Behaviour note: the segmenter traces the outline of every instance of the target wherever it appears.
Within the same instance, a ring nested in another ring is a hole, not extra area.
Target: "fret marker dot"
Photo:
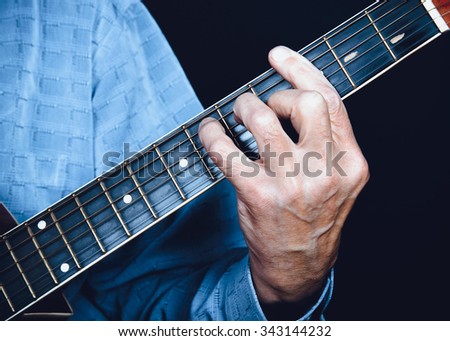
[[[391,44],[393,44],[393,45],[397,43],[402,40],[405,36],[405,33],[403,33],[401,34],[396,36],[390,40]]]
[[[123,201],[126,205],[127,204],[131,203],[133,199],[131,195],[128,194],[123,197]]]
[[[60,266],[60,269],[63,273],[67,273],[65,272],[69,271],[70,267],[69,264],[65,263],[64,263]]]
[[[47,223],[43,220],[42,220],[38,222],[37,227],[41,230],[45,229],[47,225]]]
[[[183,168],[187,167],[188,165],[188,160],[184,158],[182,158],[179,162],[180,167]]]
[[[349,54],[344,58],[344,62],[347,63],[354,59],[354,58],[358,56],[359,52],[357,51],[355,51]]]

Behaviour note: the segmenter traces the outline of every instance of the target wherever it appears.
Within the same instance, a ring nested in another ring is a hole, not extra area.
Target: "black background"
[[[449,260],[450,212],[448,195],[450,189],[449,172],[450,84],[450,33],[426,47],[348,99],[346,103],[358,141],[371,167],[371,178],[348,219],[343,233],[340,256],[336,265],[336,282],[334,296],[325,316],[330,320],[450,320]],[[269,68],[266,56],[271,47],[282,44],[298,50],[364,8],[370,1],[351,0],[293,1],[230,0],[224,1],[148,0],[147,4],[175,51],[204,106],[210,105]]]

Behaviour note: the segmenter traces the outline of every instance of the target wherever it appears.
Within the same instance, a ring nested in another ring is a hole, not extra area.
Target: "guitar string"
[[[424,25],[424,27],[433,22],[431,20],[428,24]],[[249,144],[254,143],[254,140],[251,140]],[[194,151],[189,154],[194,154],[197,152],[195,151]],[[159,205],[160,202],[154,204],[155,206]],[[356,73],[363,69],[364,67],[359,70],[354,73]],[[200,157],[203,158],[207,155],[206,154],[202,156]],[[418,31],[417,29],[413,34],[417,33]],[[155,188],[149,191],[150,192],[156,189]],[[136,189],[134,190],[131,191],[133,192],[137,191]],[[173,194],[177,194],[176,190]],[[247,147],[245,146],[242,148],[244,149]],[[194,162],[194,166],[195,165],[197,162]],[[170,179],[167,179],[167,181],[170,181]],[[202,175],[206,174],[207,173],[203,173]],[[369,64],[365,66],[368,67],[366,66],[371,65]],[[113,217],[112,215],[110,218]],[[387,53],[389,52],[384,52]],[[244,133],[246,132],[245,130]],[[378,58],[380,58],[379,56]],[[177,173],[176,175],[178,175]],[[159,187],[161,187],[160,185]]]
[[[77,224],[77,225],[86,223],[89,218],[88,216],[88,219],[85,219]],[[96,212],[93,214],[92,214],[90,218],[95,215],[102,211],[103,209],[100,209],[102,210]],[[46,246],[51,243],[46,243],[46,244],[41,246],[41,248],[47,247]],[[195,154],[197,151],[195,149],[189,154]],[[114,215],[103,220],[106,221],[112,218]],[[355,72],[355,74],[359,72],[361,70],[365,68],[363,66],[361,69]],[[188,142],[187,140],[182,142],[181,142],[179,146],[184,143]],[[104,207],[104,209],[106,209],[111,207],[111,205]],[[70,232],[72,230],[66,230],[68,231],[63,231],[66,233]],[[165,172],[165,170],[164,170],[157,175],[159,175]],[[124,181],[129,180],[131,179],[129,178],[125,178]],[[121,198],[119,198],[114,202],[120,201]],[[156,203],[152,205],[155,206],[156,206],[160,203]],[[175,162],[174,164],[169,167],[172,167],[177,164]],[[157,189],[158,188],[154,188],[150,191],[153,191]],[[130,191],[130,193],[135,191],[138,189],[133,189],[135,190]],[[97,226],[102,224],[104,222],[100,222],[102,223],[97,224]],[[164,182],[166,182],[170,181],[170,179],[168,179]],[[90,230],[86,232],[88,233],[92,232]],[[165,154],[167,154],[174,150],[172,150]],[[59,221],[63,220],[61,219],[63,218],[59,218]],[[21,261],[27,257],[24,257],[24,258],[19,261]],[[247,132],[245,131],[241,132],[243,133]],[[103,193],[99,194],[101,195],[105,194]],[[413,33],[414,35],[417,31]],[[387,53],[386,51],[383,55]],[[377,59],[381,57],[380,55]],[[232,128],[229,129],[231,130],[235,127]],[[7,252],[3,253],[6,254],[7,254]],[[260,94],[259,94],[260,96],[263,92]],[[418,19],[414,20],[417,21]],[[151,179],[148,180],[152,180],[152,177]],[[128,194],[127,192],[125,195]],[[423,16],[422,14],[421,18]],[[395,35],[395,34],[396,33],[392,34]],[[268,89],[264,90],[267,91],[267,90]],[[234,126],[236,127],[237,126],[239,125]],[[196,148],[196,146],[193,147]],[[69,244],[71,242],[70,240]],[[38,250],[35,251],[38,252]]]
[[[211,180],[208,175],[207,180],[202,182],[201,184],[197,185],[197,187],[191,190],[186,192],[186,195],[198,190],[198,188],[202,188],[205,184],[211,181]],[[30,284],[36,283],[38,281],[44,276],[48,276],[47,272],[43,275],[37,279],[33,280]],[[123,237],[127,237],[123,236],[116,239],[111,243],[107,246],[113,245],[119,240],[123,238]],[[95,256],[99,253],[101,252],[101,250],[97,250],[94,254],[86,259],[90,259]],[[89,249],[97,243],[93,243],[83,250],[80,252],[83,252]],[[170,203],[163,211],[169,207],[175,204],[176,206],[176,202],[172,203]],[[66,261],[69,262],[73,261],[73,258],[70,258]],[[189,183],[181,187],[183,188],[193,183]],[[200,163],[196,162],[190,167],[195,167],[195,164],[199,164]],[[199,176],[206,175],[208,174],[206,173],[208,172],[204,172]],[[12,295],[16,295],[21,292],[20,291],[16,292]],[[177,194],[176,190],[170,195]],[[253,139],[250,143],[251,144],[256,142]],[[423,26],[424,27],[434,21],[430,21],[429,23]],[[49,282],[49,284],[53,286],[53,282]],[[51,270],[55,270],[59,267],[56,267]],[[27,290],[27,287],[26,287],[21,290]],[[153,217],[151,217],[147,220],[153,219]],[[138,218],[133,218],[131,221],[132,221]],[[202,157],[206,156],[206,154],[205,153]],[[137,217],[139,218],[142,214],[141,214]],[[218,181],[218,179],[215,180]],[[255,151],[254,149],[253,152]],[[135,191],[137,190],[132,190]]]
[[[359,21],[365,18],[366,18],[366,16],[361,14],[362,16],[346,26],[346,27],[334,33],[328,39],[344,31],[348,28],[355,24]],[[371,26],[371,24],[370,24],[368,25],[367,25],[333,47],[334,48],[335,48],[342,44],[349,39],[366,29],[366,28]],[[405,1],[389,11],[377,19],[376,21],[378,21],[393,11],[402,6],[407,2]],[[376,10],[381,7],[381,5],[385,3],[385,1],[384,1],[374,8],[369,11],[366,13],[370,13]],[[60,220],[73,213],[78,211],[78,208],[75,209],[69,212],[64,216],[58,219],[60,219]],[[327,50],[322,54],[312,61],[313,62],[325,54],[330,52],[330,50]],[[324,43],[319,40],[322,38],[320,38],[314,42],[309,45],[313,45],[317,42],[319,42],[318,45],[320,45]],[[315,47],[309,49],[309,50],[303,53],[308,53],[317,48],[317,44]],[[96,197],[100,197],[105,193],[101,193],[96,196],[92,198],[91,199],[90,201],[94,200]],[[93,187],[89,187],[82,189],[86,192]],[[199,121],[197,120],[190,124],[190,126],[194,125]],[[268,78],[259,80],[258,84],[266,80]],[[180,142],[180,145],[186,142],[187,140]],[[157,161],[161,158],[159,157],[156,159],[152,161]],[[120,183],[116,183],[112,187],[116,186]],[[47,227],[49,227],[56,223],[52,223]],[[166,154],[171,153],[170,149]],[[182,135],[183,131],[179,132],[177,135],[181,133]],[[222,106],[227,104],[228,103],[223,103]],[[39,218],[36,218],[35,221],[38,221]],[[234,98],[233,98],[228,101],[230,101],[234,100]],[[56,207],[52,209],[54,210],[59,207]],[[83,204],[87,204],[90,202],[86,202]],[[210,113],[211,114],[215,113],[214,112],[214,111]],[[18,248],[19,245],[14,246]],[[260,95],[264,92],[262,92],[258,95]],[[106,190],[110,190],[112,188],[110,188]],[[79,193],[83,195],[83,192]],[[61,203],[61,206],[65,204]],[[225,115],[223,116],[229,116],[227,115],[229,114]],[[134,174],[138,173],[136,171]],[[324,69],[329,66],[326,66]],[[174,147],[177,148],[178,146]],[[147,152],[151,152],[151,149],[150,151]],[[165,154],[161,155],[164,156]],[[337,70],[338,71],[341,69]],[[94,185],[93,183],[92,186]]]
[[[386,50],[386,51],[378,55],[375,59],[371,60],[368,64],[365,64],[359,69],[350,74],[350,76],[353,76],[385,55],[390,54],[390,50]],[[382,41],[369,49],[345,65],[347,66],[359,60],[365,55],[377,47],[384,44]],[[257,94],[259,98],[259,96],[270,90],[286,80],[283,79],[273,84],[263,92]],[[421,31],[425,27],[435,22],[434,21],[430,21],[422,27],[420,27],[409,35],[410,37]],[[388,40],[394,37],[406,27],[402,27],[396,31],[386,38]],[[336,88],[345,83],[350,83],[346,77],[345,79],[338,83],[332,85]],[[338,72],[343,71],[339,67],[337,70],[329,75],[326,75],[326,78],[329,78]],[[349,90],[353,89],[353,85],[351,85],[341,91],[344,93]],[[241,124],[237,124],[229,128],[230,130],[234,129],[239,126],[243,126]],[[322,71],[331,65],[338,62],[333,62],[319,70]],[[231,111],[224,115],[224,117],[234,113],[232,109]],[[410,23],[413,24],[419,20],[424,16],[422,16]]]
[[[58,237],[46,242],[45,244],[39,245],[39,249],[35,249],[17,261],[22,262],[29,257],[35,254],[57,241],[61,241],[61,236]],[[90,216],[74,225],[68,230],[64,231],[65,234],[72,231],[77,227],[87,223],[87,221],[92,219],[93,216],[106,209],[111,209],[112,205],[107,205]],[[178,173],[174,173],[175,177],[185,172],[187,169],[200,165],[204,166],[202,162],[207,155],[206,151],[201,155],[200,153],[200,158],[188,167],[181,169]],[[144,199],[138,188],[134,188],[124,193],[112,202],[115,204],[119,203],[125,195],[137,192],[139,197],[137,201]],[[163,181],[143,194],[146,196],[168,183],[172,182],[172,178],[168,177]],[[112,215],[108,216],[101,221],[92,226],[94,230],[113,218],[117,218],[117,214],[113,213]],[[180,198],[179,191],[173,191],[172,193],[161,200],[152,204],[155,208],[162,203],[167,200],[167,198],[175,195],[178,199]],[[70,245],[84,236],[92,233],[91,229],[88,229],[76,237],[67,241]],[[57,254],[62,250],[66,249],[66,245],[64,245],[45,257],[50,258]],[[184,157],[189,157],[197,154],[197,151],[202,151],[203,147],[199,149],[191,151],[188,155],[184,155]],[[134,202],[129,205],[117,210],[117,213],[121,213],[137,202]],[[145,184],[157,178],[151,178],[140,184],[140,187],[145,186]],[[9,267],[3,269],[0,273],[16,266],[14,263]],[[148,213],[148,210],[134,217],[137,219],[143,214]],[[32,264],[29,268],[25,268],[22,266],[23,271],[25,272],[34,266]],[[172,168],[179,164],[179,162],[175,162],[168,168]],[[235,136],[238,137],[242,134],[246,133],[248,131],[243,131]],[[160,175],[166,173],[166,169],[158,174]],[[191,184],[191,182],[182,186],[183,188]],[[98,244],[97,242],[90,245],[91,246]],[[207,173],[201,173],[201,177]],[[127,224],[131,221],[126,221],[125,224]],[[165,211],[166,207],[160,211]],[[247,148],[246,144],[243,148]],[[121,231],[120,227],[117,231]],[[211,179],[214,180],[221,180],[219,179]],[[40,259],[39,263],[43,261]]]
[[[75,224],[71,226],[71,228],[63,232],[66,234],[75,230],[76,228],[85,224],[100,213],[107,209],[111,209],[111,203],[91,215]],[[61,241],[61,236],[57,236],[57,237],[48,241],[45,244],[39,245],[39,249],[36,249],[26,255],[22,258],[18,260],[18,263],[22,262],[33,255],[57,241]],[[144,190],[144,195],[148,195],[168,183],[172,182],[172,178],[168,177],[161,183],[145,192]],[[196,161],[188,167],[180,170],[178,173],[174,173],[174,177],[184,173],[189,168],[193,167],[194,165],[201,164],[201,160],[208,156],[205,152],[198,161]],[[122,200],[125,195],[137,192],[142,196],[139,191],[135,184],[135,188],[124,193],[112,202],[112,204],[116,204]],[[117,220],[117,214],[113,213],[112,215],[108,216],[101,221],[92,226],[94,229],[98,228],[104,224],[109,220],[116,218]],[[92,233],[89,227],[87,230],[75,238],[68,240],[69,245],[84,236]],[[46,258],[50,258],[66,248],[65,245],[60,248],[53,251],[53,253],[46,256]],[[159,178],[151,177],[144,182],[139,184],[141,188],[151,181]],[[117,213],[121,213],[137,202],[134,202],[129,205],[117,210]],[[152,204],[153,207],[156,207],[167,199],[167,196],[165,198]],[[184,155],[184,157],[189,157],[197,154],[197,150],[193,150],[188,155]],[[6,271],[15,266],[14,262],[11,266],[1,270],[0,273]],[[169,196],[177,195],[180,199],[179,191],[173,191]],[[171,169],[180,163],[176,162],[168,167]],[[167,172],[165,169],[156,175],[166,174]],[[24,272],[29,268],[23,268]],[[3,255],[9,254],[6,251]],[[142,214],[150,212],[148,210]],[[30,238],[25,241],[31,240],[33,238]],[[142,199],[139,197],[138,201]],[[62,218],[58,220],[61,222]],[[203,147],[199,149],[204,149]],[[245,133],[246,131],[241,132]],[[28,267],[32,268],[33,266]]]
[[[206,179],[196,187],[188,191],[183,192],[187,195],[192,193],[197,192],[198,188],[204,188],[205,184],[207,184],[213,180],[209,178],[207,170],[200,174],[200,176],[205,175]],[[47,277],[47,284],[44,285],[47,287],[53,287],[53,282],[48,280],[48,273],[44,272],[41,276],[36,279],[30,280],[30,286],[38,282],[43,278]],[[98,248],[95,252],[85,259],[84,263],[85,262],[94,257],[98,258],[97,255],[102,252]],[[117,238],[107,245],[105,246],[108,247],[113,246],[124,237],[127,238],[124,234],[121,237]],[[11,293],[11,298],[15,296],[25,290],[27,290],[27,287],[23,287],[20,291]],[[83,250],[81,252],[91,249],[92,246],[99,245],[94,242],[88,246]],[[177,204],[174,202],[167,205],[163,210],[164,211],[171,207],[173,204]],[[149,215],[149,217],[143,222],[154,220],[153,216]],[[69,263],[73,261],[73,258],[70,258],[65,261]],[[193,183],[189,183],[182,186],[183,189]],[[212,181],[217,182],[223,179],[223,178],[219,179],[215,179]],[[54,271],[58,269],[58,266],[55,267],[50,270]],[[132,221],[138,219],[135,217],[126,222]],[[137,216],[139,217],[149,211],[141,213]],[[197,162],[190,167],[201,164]],[[169,197],[177,193],[175,190]],[[208,154],[206,153],[202,155],[202,158]],[[199,176],[198,179],[202,179]],[[119,228],[118,231],[122,231]],[[165,200],[159,201],[164,202]],[[255,149],[253,152],[257,150]],[[38,262],[41,263],[42,261]]]
[[[352,73],[353,76],[357,74],[368,66],[372,64],[380,58],[386,55],[390,55],[390,51],[386,49],[386,51],[380,54],[374,59],[357,70]],[[426,24],[414,31],[410,33],[409,37],[411,37],[422,30],[427,26],[435,22],[432,20]],[[369,50],[361,54],[360,57],[353,60],[349,63],[346,65],[350,65],[352,62],[356,62],[359,58],[361,58],[369,52],[378,46],[382,45],[384,43],[380,43],[373,47]],[[400,32],[405,28],[401,28],[394,33],[386,39],[390,39],[396,36]],[[339,83],[334,86],[338,87],[344,83],[349,81],[345,79]],[[343,92],[353,89],[353,86],[350,85],[350,86],[343,90]],[[416,22],[422,18],[418,18],[418,19],[411,23],[412,24]]]
[[[53,281],[48,278],[48,273],[44,272],[41,276],[36,279],[30,280],[30,286],[34,285],[43,279],[47,277],[46,282],[43,286],[38,289],[48,292],[47,288],[52,289],[55,285]],[[23,304],[18,303],[25,302],[29,302],[23,295],[19,296],[22,300],[13,298],[23,292],[28,290],[28,286],[24,286],[20,290],[11,292],[9,294],[10,299],[13,301],[16,306],[24,306],[29,303]],[[93,258],[98,259],[97,255],[102,251],[98,250],[86,259],[88,260]],[[113,241],[107,246],[114,246],[118,241],[120,242],[122,238],[118,238]],[[78,271],[70,275],[69,273],[68,279],[69,278],[78,274]],[[197,190],[195,187],[193,190],[186,192],[187,195]],[[203,186],[211,179],[208,179],[208,181],[205,181],[198,186]],[[69,263],[74,260],[70,257],[65,263]],[[59,267],[57,266],[51,269],[54,273]],[[13,282],[11,281],[7,283],[6,282],[5,286]],[[90,245],[96,245],[94,243]],[[63,281],[67,279],[62,279]]]
[[[390,53],[391,52],[387,51],[381,54],[370,62],[367,65],[363,66],[354,72],[353,75],[357,74],[363,70],[367,67],[371,65],[381,58],[386,55],[390,55]],[[434,23],[434,21],[431,21],[424,25],[424,28],[432,23]],[[350,84],[344,91],[346,91],[353,88]],[[421,31],[419,30],[415,30],[417,31],[412,32],[411,36]],[[343,83],[342,81],[341,84]]]
[[[377,32],[370,36],[348,51],[339,57],[339,59],[345,59],[345,57],[356,51],[360,47],[371,40],[373,38],[378,36],[387,29],[405,17],[413,12],[417,9],[423,5],[418,5],[382,29],[379,30],[380,33]],[[353,58],[350,62],[347,63],[343,66],[347,66],[361,58],[364,55],[381,45],[383,45],[388,42],[390,37],[395,36],[396,32],[388,38],[386,38],[367,50],[362,54],[357,56],[357,58]],[[342,68],[339,68],[329,75],[327,75],[327,79],[331,77],[338,72],[342,71]],[[336,60],[332,62],[321,68],[324,70],[337,62]],[[412,24],[418,20],[419,20],[424,16],[428,14],[428,12],[426,12],[411,23]],[[374,27],[372,24],[368,27]],[[403,28],[399,29],[402,30]],[[397,32],[400,30],[396,31]]]
[[[88,219],[84,219],[84,221],[79,222],[77,225],[86,223],[89,218],[88,216]],[[102,209],[98,211],[91,215],[91,217],[100,213],[100,212],[104,210]],[[68,216],[72,213],[76,211],[79,213],[78,209],[68,213],[66,216]],[[178,147],[183,144],[189,141],[185,140],[178,145]],[[130,179],[131,178],[127,177],[123,179],[123,181],[130,180]],[[195,151],[196,146],[194,146],[194,151],[190,154],[196,153],[196,149]],[[362,68],[353,74],[359,73],[358,72],[362,69],[364,69],[364,67],[363,66]],[[107,205],[104,209],[109,208],[112,206],[110,204],[108,207]],[[170,150],[165,154],[167,154],[173,151],[174,150]],[[165,170],[164,170],[157,175],[159,175],[165,172]],[[70,229],[66,231],[63,232],[67,233],[71,231]],[[48,243],[44,245],[40,247],[43,248],[48,244],[50,243]],[[230,130],[231,134],[233,134],[231,131],[234,127],[233,127],[228,130]],[[385,53],[378,57],[377,56],[377,60],[378,58],[387,53]],[[118,198],[116,201],[116,202],[120,200],[122,198]],[[410,13],[411,11],[403,15],[404,16]],[[343,83],[344,82],[342,82],[337,85],[336,86],[336,87]],[[105,193],[100,193],[99,196],[103,195]],[[111,219],[111,217],[110,217],[108,218],[104,219],[107,220]],[[60,222],[64,217],[60,218],[59,219]],[[169,167],[172,167],[176,164],[173,164],[173,165]],[[155,188],[151,190],[155,190],[158,188]],[[154,206],[157,206],[157,204],[154,204]],[[263,92],[259,94],[260,96]],[[136,171],[134,174],[135,174],[138,172]],[[423,17],[423,15],[420,17],[419,18]],[[170,181],[170,179],[166,180],[169,181]],[[18,247],[18,245],[14,246],[17,247]],[[396,21],[400,19],[400,18],[396,20]],[[329,66],[325,66],[325,68],[327,67]],[[88,233],[91,231],[87,231]],[[418,6],[414,7],[417,8]],[[418,19],[414,20],[417,21]],[[196,133],[194,136],[194,138],[196,134],[197,135]],[[113,185],[117,185],[117,182],[116,184]],[[76,225],[74,228],[77,227]],[[425,12],[424,16],[426,14]],[[395,34],[394,32],[393,36]],[[346,80],[343,81],[346,82]],[[268,89],[264,90],[267,91],[267,90]],[[232,113],[232,112],[233,111],[229,112]],[[234,126],[236,127],[237,126],[239,125]],[[4,253],[7,254],[7,252]],[[183,133],[182,131],[181,134]],[[153,162],[154,163],[155,159]],[[153,179],[148,179],[151,180]],[[137,190],[132,190],[135,191]]]
[[[134,191],[136,191],[135,189]],[[175,191],[174,193],[176,193]],[[431,23],[431,22],[430,21],[430,23]],[[194,152],[195,152],[195,151],[194,150]]]
[[[355,24],[364,18],[365,18],[364,14],[363,16],[355,20],[342,28],[338,31],[333,33],[329,38],[330,39],[335,36],[341,33]],[[302,53],[306,54],[313,51],[319,45],[323,44],[320,37],[305,48],[311,47],[308,51],[302,52]],[[361,31],[370,26],[371,25],[367,25],[344,40],[339,43],[332,48],[335,48],[339,46],[343,43],[357,34]],[[380,8],[387,1],[383,1],[378,3],[376,7],[371,9],[367,12],[370,13]],[[375,21],[381,20],[384,16],[388,14],[392,11],[406,3],[406,1],[404,1],[395,8],[390,11],[379,18]],[[317,57],[319,58],[330,51],[329,49],[322,54]],[[235,98],[231,98],[226,102],[221,105],[225,105]],[[191,125],[198,123],[198,120],[191,122]],[[262,82],[267,79],[260,79],[258,84]],[[84,188],[87,190],[90,188]],[[315,44],[314,48],[312,46]],[[163,142],[165,141],[160,141]]]
[[[78,211],[78,207],[73,210],[67,213],[66,216],[67,216],[77,211]],[[373,11],[380,7],[382,5],[380,4],[379,6],[371,10],[372,11]],[[361,17],[356,22],[355,20],[353,24],[360,20],[365,17]],[[99,197],[103,195],[103,193],[99,193],[97,197]],[[56,222],[52,222],[49,227],[54,224],[56,224]],[[383,15],[382,17],[378,18],[379,21],[385,15]],[[61,217],[58,219],[63,219],[66,217],[64,216],[65,217]],[[117,183],[112,186],[115,186],[119,184],[120,183]],[[85,188],[85,191],[89,190],[89,188]],[[96,199],[94,198],[96,197],[92,198],[90,199],[92,200]],[[401,6],[402,5],[398,5],[396,8]],[[351,36],[346,39],[346,40],[351,38]],[[338,34],[339,31],[334,34]],[[309,50],[313,50],[315,48],[313,48]],[[84,203],[85,206],[88,203]],[[371,25],[367,25],[366,27],[370,26]],[[364,30],[362,29],[357,32]],[[181,144],[185,142],[184,140]],[[64,205],[64,203],[60,204],[63,205]],[[17,247],[18,247],[18,245],[14,246]],[[356,32],[354,35],[357,34]],[[335,45],[338,46],[339,44]],[[156,160],[153,161],[157,161],[157,158]],[[389,10],[388,14],[390,12]],[[195,123],[196,122],[192,123],[195,124]],[[55,210],[55,208],[52,209]],[[262,79],[261,82],[263,81]],[[84,193],[79,193],[82,194]]]

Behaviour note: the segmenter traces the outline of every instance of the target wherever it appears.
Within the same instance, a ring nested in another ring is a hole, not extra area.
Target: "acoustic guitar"
[[[6,320],[22,318],[47,319],[54,317],[66,318],[72,314],[64,299],[53,296],[64,285],[97,263],[221,181],[225,177],[209,158],[198,137],[199,122],[206,117],[212,117],[220,121],[228,134],[240,149],[253,159],[259,158],[254,138],[245,128],[233,119],[233,104],[237,97],[247,92],[255,94],[265,102],[276,91],[292,88],[289,83],[271,69],[243,86],[151,145],[21,224],[17,224],[4,207],[0,207],[0,286],[0,319]],[[449,30],[450,20],[450,1],[438,0],[408,1],[395,0],[376,2],[298,52],[319,68],[344,99],[348,97],[416,51]]]

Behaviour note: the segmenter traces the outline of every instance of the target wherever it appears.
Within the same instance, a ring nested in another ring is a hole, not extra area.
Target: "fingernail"
[[[283,46],[281,46],[274,48],[271,52],[271,56],[276,62],[281,63],[291,56],[291,51],[287,48]]]

